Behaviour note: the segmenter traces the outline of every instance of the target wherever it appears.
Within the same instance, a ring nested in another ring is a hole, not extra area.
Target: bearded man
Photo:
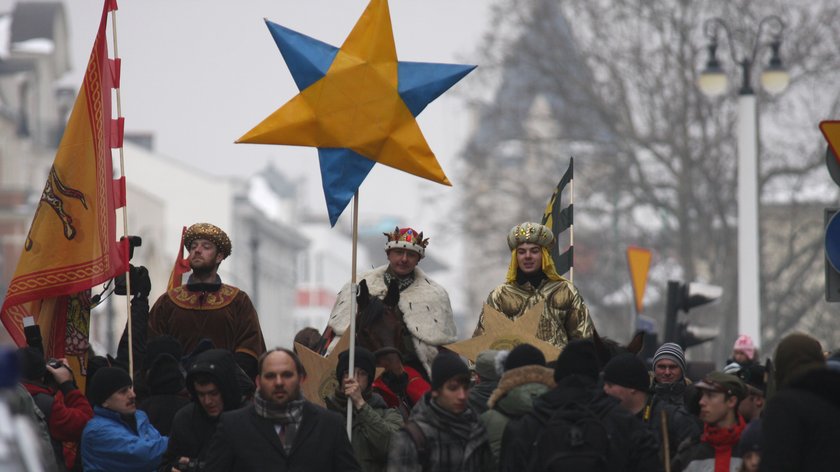
[[[457,338],[451,305],[447,291],[416,266],[424,258],[429,239],[409,227],[403,228],[396,227],[394,233],[384,233],[387,239],[384,249],[389,263],[362,275],[358,281],[365,280],[371,296],[383,298],[393,280],[397,283],[400,291],[398,304],[404,323],[404,340],[408,341],[406,346],[397,346],[406,365],[421,370],[424,377],[430,375],[432,362],[438,353],[438,346],[454,342]],[[337,338],[347,330],[351,319],[350,304],[351,289],[349,282],[341,290],[330,315],[328,326],[337,336],[332,345],[337,344]]]
[[[257,373],[257,359],[266,349],[257,313],[248,295],[238,288],[223,283],[216,272],[222,261],[231,254],[232,246],[227,234],[219,228],[209,223],[198,223],[189,227],[184,235],[184,244],[189,253],[189,261],[192,272],[186,284],[168,291],[159,298],[150,311],[149,322],[150,337],[169,335],[181,342],[184,352],[192,352],[202,339],[209,339],[215,347],[231,351],[240,367],[253,379]]]

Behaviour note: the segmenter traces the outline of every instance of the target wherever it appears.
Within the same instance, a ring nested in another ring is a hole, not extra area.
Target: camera
[[[179,463],[175,465],[175,468],[180,471],[189,472],[200,472],[205,466],[205,461],[200,461],[196,458],[191,458],[187,464]]]
[[[65,366],[63,363],[56,359],[52,358],[50,358],[47,362],[46,364],[52,368],[57,369]]]

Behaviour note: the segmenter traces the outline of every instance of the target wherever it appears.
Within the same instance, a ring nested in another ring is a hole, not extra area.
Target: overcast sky
[[[155,134],[156,151],[213,174],[249,176],[270,162],[290,175],[311,182],[307,200],[326,217],[320,185],[316,150],[309,148],[239,144],[232,142],[297,93],[293,80],[264,23],[264,18],[339,47],[368,3],[364,0],[120,0],[117,18],[119,54],[123,62],[121,95],[127,131],[151,131]],[[391,0],[390,5],[398,58],[409,61],[476,63],[475,50],[487,26],[490,0]],[[430,225],[441,211],[416,204],[425,196],[449,198],[455,195],[452,188],[425,182],[416,177],[378,165],[361,187],[360,214],[370,216],[405,212],[406,222],[416,226]],[[417,119],[426,138],[455,187],[461,178],[454,174],[453,162],[473,126],[460,100],[453,93],[460,87],[470,87],[469,75],[448,93],[431,104]],[[72,43],[72,58],[80,82],[99,19],[102,0],[65,0]],[[341,219],[350,218],[348,209]]]

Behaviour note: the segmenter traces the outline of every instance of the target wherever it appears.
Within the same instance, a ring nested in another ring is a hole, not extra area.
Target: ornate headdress
[[[385,251],[396,248],[403,248],[418,253],[422,259],[425,254],[425,248],[428,246],[429,238],[424,239],[422,231],[419,234],[413,229],[409,227],[403,228],[396,227],[393,233],[383,233],[388,239],[385,246]]]
[[[548,279],[553,280],[566,280],[557,273],[550,251],[555,242],[555,238],[551,230],[547,227],[541,224],[530,222],[525,222],[513,227],[510,231],[507,238],[508,245],[511,251],[511,258],[506,277],[507,283],[513,283],[516,279],[518,264],[516,254],[516,250],[518,246],[524,243],[529,243],[538,245],[542,247],[542,269]]]
[[[513,227],[509,232],[507,240],[509,248],[512,250],[516,249],[520,244],[527,243],[536,244],[550,249],[555,240],[553,233],[550,229],[543,225],[531,222],[525,222]]]
[[[231,254],[232,246],[230,239],[225,232],[216,226],[208,223],[196,223],[189,227],[184,234],[184,246],[189,251],[192,242],[198,239],[205,239],[211,241],[216,247],[219,252],[226,258]]]

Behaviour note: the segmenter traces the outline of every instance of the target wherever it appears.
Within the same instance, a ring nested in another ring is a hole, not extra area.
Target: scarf
[[[469,440],[471,436],[473,426],[475,422],[475,413],[469,408],[459,415],[455,415],[441,407],[432,399],[429,400],[429,405],[434,414],[437,415],[442,426],[448,427],[454,434],[465,441]]]
[[[290,451],[298,428],[302,420],[302,411],[305,400],[302,399],[290,401],[283,405],[277,405],[276,403],[266,400],[258,393],[254,398],[255,411],[258,416],[268,419],[282,426],[284,433],[285,431],[283,445],[287,455]]]
[[[715,452],[715,472],[728,472],[730,469],[730,464],[733,448],[739,441],[742,433],[746,426],[744,419],[739,415],[737,415],[738,422],[734,425],[728,428],[721,428],[705,424],[703,433],[701,437],[701,442],[705,442],[712,446]]]
[[[395,279],[398,281],[398,287],[400,292],[407,288],[414,282],[415,278],[414,272],[404,277],[400,277],[392,273],[390,267],[384,272],[384,278],[385,286],[388,287],[391,281]]]

